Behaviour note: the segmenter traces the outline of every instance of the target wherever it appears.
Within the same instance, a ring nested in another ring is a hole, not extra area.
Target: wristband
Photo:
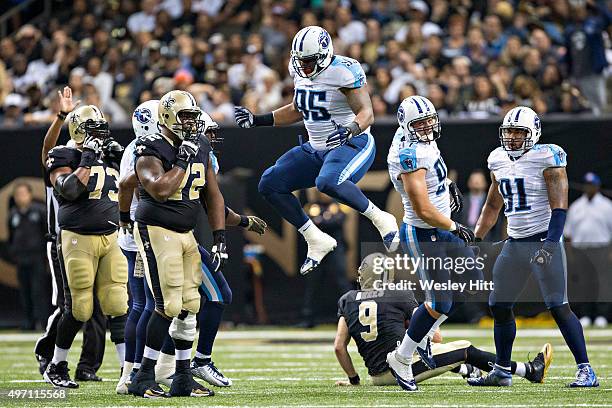
[[[95,163],[97,159],[97,154],[92,150],[88,149],[84,149],[82,152],[79,167],[91,168]]]
[[[274,124],[274,117],[272,112],[260,115],[254,115],[253,118],[253,125],[256,126],[273,126]]]
[[[361,129],[358,123],[354,121],[347,125],[347,128],[352,132],[350,133],[354,136],[357,135],[361,133]]]
[[[360,382],[360,378],[358,374],[357,374],[353,377],[349,377],[349,381],[351,385],[358,385]]]
[[[213,239],[214,243],[225,243],[225,230],[221,229],[222,230],[217,230],[213,231]]]
[[[449,232],[453,232],[457,230],[457,226],[456,222],[452,221],[451,228],[450,226]]]
[[[61,120],[64,121],[66,118],[68,114],[68,113],[61,111],[57,113],[57,117]]]
[[[132,221],[130,215],[130,211],[120,211],[119,214],[120,221],[124,223],[131,223]]]
[[[174,164],[174,166],[179,167],[185,171],[185,173],[189,164],[185,161],[183,160],[177,159]]]
[[[242,227],[248,227],[249,225],[249,219],[247,216],[241,215],[240,216],[240,221],[239,226]]]

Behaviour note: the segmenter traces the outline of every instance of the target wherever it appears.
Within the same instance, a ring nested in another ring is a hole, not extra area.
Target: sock
[[[520,362],[516,362],[516,363],[512,365],[515,365],[515,369],[513,371],[511,366],[511,372],[521,377],[525,377],[527,370],[525,363]]]
[[[140,368],[141,367],[141,363],[139,361],[138,363],[134,363],[133,366],[133,371],[137,372]]]
[[[168,355],[174,356],[175,354],[175,345],[173,340],[171,336],[167,333],[163,343],[161,350],[162,353]]]
[[[314,239],[321,232],[319,228],[311,221],[313,220],[308,219],[302,226],[298,228],[298,232],[302,234],[307,242],[310,239]]]
[[[266,200],[271,204],[279,215],[297,228],[298,228],[308,221],[308,218],[303,209],[298,199],[290,192],[285,193],[275,192],[266,192],[262,194]]]
[[[410,323],[403,340],[398,349],[399,354],[403,357],[411,361],[413,355],[418,345],[437,320],[430,315],[424,305],[420,305],[413,314]]]
[[[573,355],[577,365],[589,363],[583,331],[583,329],[577,317],[569,307],[570,306],[566,304],[559,307],[553,308],[552,307],[551,312],[563,336],[568,347]]]
[[[212,349],[222,318],[223,312],[225,308],[224,304],[217,302],[206,301],[202,306],[199,316],[200,329],[199,334],[196,357],[198,357],[198,354],[208,356],[209,359],[212,354]]]
[[[383,213],[375,204],[368,200],[368,204],[366,210],[362,212],[361,213],[366,217],[371,220]]]
[[[421,341],[418,346],[422,349],[424,349],[427,345],[427,339],[429,338],[433,338],[434,335],[439,326],[449,317],[446,315],[441,315],[436,321],[427,334]]]
[[[127,320],[125,326],[125,361],[133,362],[135,361],[137,330],[137,326],[142,313],[143,312],[132,307],[128,315]]]
[[[496,355],[492,353],[479,349],[473,346],[469,346],[466,351],[466,357],[465,362],[483,371],[487,372],[491,371],[492,367],[495,363]],[[511,361],[510,371],[513,375],[516,372],[517,362]]]
[[[122,377],[126,377],[125,378],[129,377],[131,373],[134,368],[134,363],[126,361],[124,364],[124,366],[122,368]]]
[[[171,321],[165,318],[158,313],[153,313],[147,326],[147,334],[141,367],[141,371],[146,371],[148,372],[154,370],[154,368],[164,341],[167,335],[171,322]]]
[[[70,349],[75,337],[83,325],[83,323],[75,319],[71,312],[66,309],[62,315],[58,323],[57,330],[57,334],[55,343],[59,348],[66,349]]]
[[[186,340],[178,339],[173,339],[174,341],[176,352],[176,373],[189,372],[189,366],[191,355],[191,351],[193,343],[194,342]]]
[[[511,321],[503,323],[499,323],[495,322],[494,327],[494,336],[496,351],[496,359],[495,364],[510,371],[512,348],[516,333],[516,324],[514,320]]]
[[[120,365],[120,367],[124,367],[125,360],[126,344],[127,343],[118,343],[114,345],[116,350],[118,360]]]
[[[495,363],[494,368],[505,371],[506,372],[510,373],[511,371],[511,367],[509,366],[507,367],[496,364]]]
[[[61,348],[56,345],[54,349],[54,355],[53,353],[52,364],[56,364],[62,361],[67,361],[67,357],[68,355],[69,349],[65,349]]]
[[[200,353],[202,352],[196,351],[194,358],[196,359],[203,360],[209,360],[211,359],[211,355],[207,355]]]
[[[134,353],[134,363],[140,363],[142,359],[145,345],[146,335],[147,326],[153,311],[152,310],[144,309],[140,317],[136,326],[135,340]],[[127,324],[126,326],[126,343],[127,341]],[[126,351],[127,354],[127,348]]]

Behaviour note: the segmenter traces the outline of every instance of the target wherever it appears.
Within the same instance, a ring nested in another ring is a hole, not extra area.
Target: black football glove
[[[223,268],[228,259],[228,255],[225,240],[225,230],[218,230],[213,232],[213,240],[214,244],[211,250],[212,260],[213,265],[214,263],[214,270],[215,272]]]
[[[455,222],[455,229],[451,231],[449,231],[461,239],[468,244],[474,242],[475,238],[474,232],[472,230],[465,226],[457,222]]]
[[[197,153],[199,148],[198,144],[192,141],[184,140],[179,147],[178,152],[176,158],[175,165],[184,169],[185,170],[195,157]]]
[[[264,234],[267,228],[267,223],[263,220],[258,217],[254,216],[241,216],[241,223],[247,231],[251,231],[256,233],[260,235]]]
[[[83,167],[90,168],[95,165],[95,164],[100,157],[102,152],[103,141],[101,138],[91,135],[87,135],[84,140],[82,153],[79,167]]]
[[[557,245],[560,244],[546,240],[545,240],[541,248],[537,250],[531,258],[529,263],[535,264],[541,266],[545,266],[550,264]]]
[[[449,179],[445,179],[448,187],[450,198],[450,204],[451,212],[454,214],[460,213],[463,208],[463,198],[462,194],[457,186],[455,182],[454,182]]]
[[[111,137],[107,137],[103,142],[102,149],[103,156],[107,159],[113,163],[120,164],[122,156],[125,148]]]
[[[254,116],[252,112],[248,109],[242,106],[234,106],[235,115],[235,119],[238,126],[242,128],[250,128],[255,127],[254,120]]]
[[[356,122],[351,122],[348,126],[339,125],[332,121],[332,122],[337,129],[329,135],[326,141],[326,147],[329,149],[335,148],[341,146],[345,144],[354,136],[360,133],[361,130]]]

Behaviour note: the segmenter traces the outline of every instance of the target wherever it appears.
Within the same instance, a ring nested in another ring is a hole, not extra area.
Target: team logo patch
[[[166,109],[170,109],[170,107],[177,101],[173,98],[167,98],[163,103],[164,108]]]
[[[404,163],[406,168],[411,169],[414,167],[413,160],[409,158],[407,159],[406,159],[402,162]]]
[[[134,113],[134,117],[136,118],[139,123],[145,124],[152,121],[152,113],[148,108],[145,108],[137,110]]]
[[[534,119],[534,128],[537,130],[539,130],[541,126],[540,118],[536,115]]]
[[[319,36],[319,42],[320,46],[324,49],[327,49],[329,46],[331,40],[329,35],[326,31],[322,31]]]
[[[404,123],[405,117],[405,113],[403,107],[400,107],[397,114],[398,118],[398,121],[402,124]]]

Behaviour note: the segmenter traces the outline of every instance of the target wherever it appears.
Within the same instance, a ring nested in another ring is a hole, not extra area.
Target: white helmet
[[[516,158],[520,157],[529,150],[537,143],[541,134],[541,123],[540,119],[535,111],[528,107],[523,106],[519,106],[510,110],[505,116],[499,130],[499,137],[501,145],[511,157]],[[525,136],[521,144],[515,146],[517,141],[510,136],[509,129],[519,129],[525,131]]]
[[[149,100],[139,105],[135,110],[132,116],[132,125],[136,138],[140,138],[151,133],[155,133],[158,129],[157,125],[158,123],[158,110],[159,100]]]
[[[410,96],[402,101],[398,110],[397,116],[399,126],[402,128],[405,140],[413,142],[424,142],[428,143],[439,138],[441,134],[441,127],[437,112],[431,101],[424,97],[420,96]],[[413,127],[414,122],[424,120],[432,117],[436,122],[416,130]]]
[[[307,78],[313,78],[329,66],[334,53],[331,38],[328,32],[324,29],[318,26],[309,26],[300,30],[295,36],[292,43],[291,60],[292,65],[295,71],[300,77]]]

